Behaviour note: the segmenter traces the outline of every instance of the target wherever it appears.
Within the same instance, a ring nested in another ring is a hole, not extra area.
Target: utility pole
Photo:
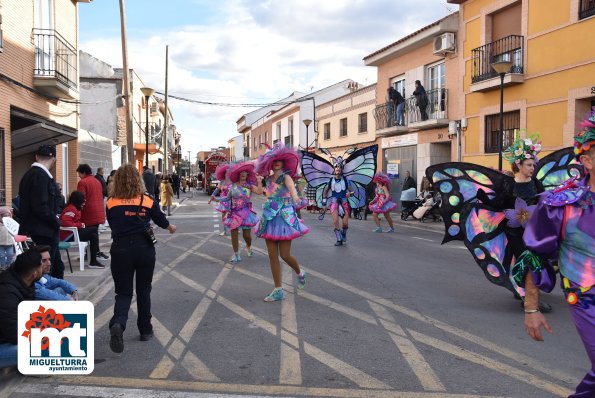
[[[166,45],[166,52],[165,75],[165,97],[164,101],[165,113],[164,131],[162,134],[162,138],[163,158],[164,175],[168,175],[168,129],[169,125],[168,121],[169,118],[168,101],[168,45]]]
[[[126,134],[127,162],[133,165],[134,161],[134,141],[133,139],[131,111],[132,101],[130,93],[129,74],[128,60],[127,43],[126,18],[125,15],[125,0],[119,0],[120,8],[121,32],[123,66],[123,90],[122,97],[124,101],[125,109]]]
[[[188,173],[190,177],[191,171],[191,165],[190,156],[192,151],[189,150],[188,153],[189,157],[188,155],[188,161],[189,165],[188,163],[189,172]]]

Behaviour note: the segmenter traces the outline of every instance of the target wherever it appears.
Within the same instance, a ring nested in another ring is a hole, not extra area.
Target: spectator
[[[157,173],[156,176],[154,190],[154,196],[158,203],[159,202],[161,201],[161,184],[164,179],[162,173]]]
[[[433,190],[432,185],[428,178],[425,175],[422,179],[420,189],[421,192],[430,193],[432,193]]]
[[[100,166],[97,170],[95,177],[101,184],[103,197],[107,197],[107,183],[104,178],[104,169],[101,167]]]
[[[171,215],[171,208],[173,200],[173,191],[170,180],[168,178],[162,179],[160,197],[161,195],[161,205],[163,211],[167,210],[168,217]]]
[[[62,212],[66,205],[66,200],[62,192],[62,184],[58,182],[56,182],[56,184],[58,191],[58,214],[60,214]]]
[[[64,266],[58,249],[59,239],[59,194],[57,186],[50,170],[54,166],[56,159],[56,150],[54,146],[46,145],[41,145],[36,153],[36,161],[21,179],[19,186],[21,235],[29,235],[37,245],[49,245],[52,262],[51,275],[58,278],[63,278],[64,272]]]
[[[13,238],[7,229],[2,222],[2,217],[11,217],[11,210],[7,207],[0,207],[0,271],[2,271],[9,267],[12,263],[14,258],[15,253],[14,246],[14,242]]]
[[[4,272],[0,273],[0,368],[8,367],[17,365],[18,359],[18,306],[22,301],[35,299],[35,292],[34,283],[42,277],[43,273],[41,259],[41,255],[35,251],[30,250],[19,255],[11,266]]]
[[[106,182],[108,197],[110,194],[110,192],[111,186],[113,182],[113,177],[116,171],[117,170],[112,170],[109,175]]]
[[[410,176],[410,171],[406,171],[405,174],[405,178],[403,182],[403,185],[402,190],[404,191],[411,188],[415,188],[416,190],[416,182],[414,178]]]
[[[186,193],[187,185],[188,187],[188,182],[186,178],[184,177],[183,176],[181,180],[182,188],[183,193]]]
[[[392,104],[393,110],[395,117],[395,121],[396,125],[404,125],[404,107],[405,101],[403,97],[400,92],[391,86],[387,90],[389,98]]]
[[[84,193],[77,191],[71,192],[71,194],[67,205],[60,217],[61,226],[66,227],[75,227],[77,228],[80,240],[84,242],[88,241],[90,245],[90,261],[89,268],[106,268],[103,264],[97,260],[97,257],[100,252],[99,249],[99,237],[97,228],[92,227],[88,227],[85,223],[81,222],[81,211],[86,205]],[[72,233],[69,231],[61,231],[60,238],[64,241],[72,240]]]
[[[143,178],[145,188],[147,193],[149,193],[153,198],[154,196],[154,189],[151,187],[155,187],[155,179],[156,181],[155,175],[151,169],[147,166],[146,165],[143,167],[142,180]]]
[[[60,300],[64,301],[69,300],[78,300],[78,294],[76,286],[66,280],[50,277],[49,272],[51,265],[51,258],[49,252],[49,246],[35,246],[30,249],[40,254],[43,274],[39,280],[35,282],[35,300]]]
[[[174,194],[178,196],[179,197],[180,182],[180,178],[178,174],[176,173],[174,173],[172,177],[172,187]]]
[[[415,80],[415,90],[412,95],[416,98],[417,105],[419,108],[422,122],[428,119],[427,109],[428,103],[428,99],[426,91],[419,80]]]
[[[95,233],[99,234],[99,225],[104,224],[106,220],[103,196],[103,190],[101,184],[92,174],[91,167],[87,164],[80,164],[76,170],[80,179],[76,189],[84,194],[85,204],[81,211],[80,221],[85,224],[85,228],[94,229]],[[97,257],[108,260],[110,256],[100,251],[97,253]]]

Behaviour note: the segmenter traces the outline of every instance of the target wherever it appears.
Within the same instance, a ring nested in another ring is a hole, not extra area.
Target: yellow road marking
[[[415,340],[455,356],[485,367],[545,391],[561,396],[568,396],[572,391],[542,379],[532,374],[515,367],[499,362],[490,358],[467,350],[462,347],[456,346],[412,330],[407,330]]]
[[[305,291],[300,291],[299,296],[317,303],[339,312],[346,314],[370,324],[374,325],[378,324],[374,317],[354,309],[337,303]]]
[[[248,311],[236,304],[228,300],[221,296],[217,296],[217,302],[221,304],[231,311],[235,313],[239,316],[252,323],[256,326],[266,331],[274,336],[277,336],[277,327],[273,324],[263,319]]]
[[[149,376],[149,378],[154,379],[166,379],[170,373],[174,366],[173,362],[166,354],[161,360]]]
[[[195,380],[204,381],[216,382],[220,380],[216,375],[212,373],[204,363],[195,355],[191,352],[187,351],[182,361],[182,365],[187,371]]]
[[[274,386],[266,385],[255,385],[182,381],[151,379],[120,378],[110,377],[80,376],[76,377],[52,378],[46,383],[57,383],[91,385],[138,388],[148,388],[164,390],[168,389],[178,391],[183,390],[190,391],[250,394],[283,395],[293,395],[311,397],[372,398],[507,398],[502,396],[492,396],[472,394],[451,394],[443,392],[437,393],[401,391],[391,391],[383,389],[350,389],[289,386],[278,385]],[[41,383],[46,382],[41,379]]]

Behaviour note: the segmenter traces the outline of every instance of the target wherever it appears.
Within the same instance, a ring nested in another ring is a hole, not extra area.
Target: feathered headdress
[[[541,143],[537,134],[526,138],[520,138],[520,131],[517,131],[514,143],[503,152],[504,158],[511,164],[515,163],[518,165],[523,161],[527,159],[534,159],[537,163],[537,155],[541,150]]]
[[[577,159],[594,145],[595,145],[595,107],[593,107],[589,115],[581,124],[582,129],[574,138],[574,152],[576,155]]]
[[[377,172],[374,177],[373,180],[373,182],[382,184],[383,185],[388,187],[389,185],[390,187],[390,177],[386,174],[381,172]]]
[[[215,177],[220,181],[224,181],[226,178],[226,174],[231,164],[227,163],[220,163],[216,168],[215,173]]]
[[[256,168],[256,173],[265,177],[269,175],[273,164],[276,161],[283,161],[284,165],[284,171],[288,173],[292,178],[296,175],[300,159],[298,152],[291,148],[287,147],[280,142],[276,142],[272,147],[259,157]]]

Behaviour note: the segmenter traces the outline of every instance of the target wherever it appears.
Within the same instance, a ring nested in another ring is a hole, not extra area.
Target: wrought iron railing
[[[77,53],[75,48],[62,37],[59,33],[52,29],[33,29],[33,34],[35,46],[35,64],[34,75],[38,77],[54,77],[62,83],[72,88],[77,88]]]
[[[443,88],[426,91],[425,102],[423,97],[418,98],[413,96],[408,98],[405,103],[405,120],[407,124],[416,123],[431,120],[447,119],[447,109],[448,105],[447,101],[448,95],[448,90]]]
[[[520,74],[524,73],[524,66],[523,62],[524,56],[524,37],[517,35],[511,35],[472,50],[473,69],[472,72],[472,83],[476,83],[482,81],[498,76],[498,74],[492,67],[492,63],[500,61],[511,61],[512,65],[509,73],[513,73]]]
[[[579,19],[584,19],[592,16],[595,15],[595,0],[581,0],[580,2],[579,15]]]
[[[412,96],[406,99],[404,106],[403,125],[407,126],[412,123],[416,123],[431,120],[447,119],[448,99],[448,89],[441,88],[427,91],[425,98],[420,97],[418,104],[418,99]],[[376,129],[379,130],[397,126],[397,113],[393,103],[389,102],[376,106],[374,112],[374,116],[376,123]]]

